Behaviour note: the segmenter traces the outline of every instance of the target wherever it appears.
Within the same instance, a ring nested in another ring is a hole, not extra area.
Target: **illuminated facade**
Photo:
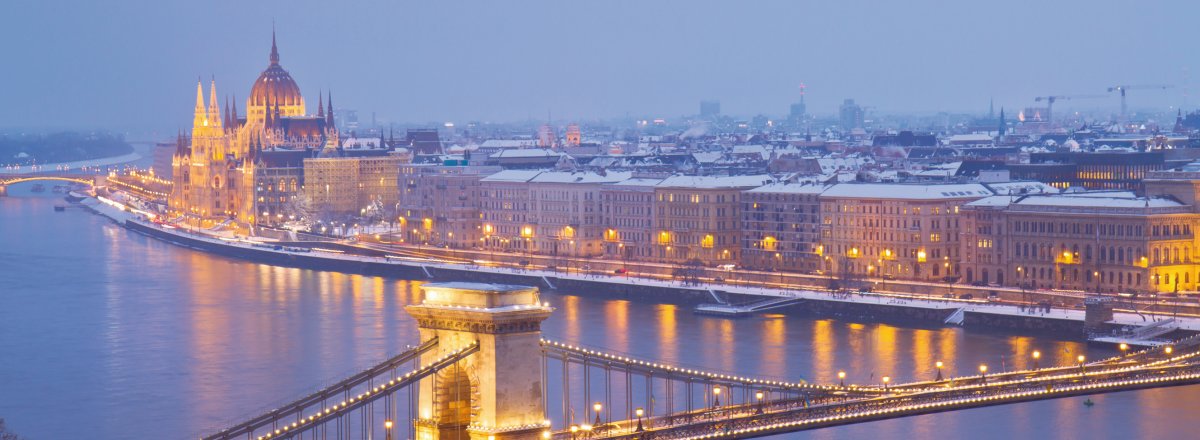
[[[245,105],[246,115],[239,115],[236,103],[226,99],[222,110],[214,80],[206,103],[202,84],[198,84],[193,125],[188,142],[181,142],[172,160],[172,190],[167,204],[172,213],[203,226],[226,222],[249,226],[281,218],[303,184],[302,159],[314,156],[323,149],[336,149],[339,136],[334,126],[331,98],[327,108],[320,102],[316,116],[307,116],[305,101],[296,83],[279,63],[279,55],[273,36],[269,64],[254,83]]]
[[[822,252],[820,227],[821,223],[820,195],[828,186],[822,185],[787,183],[774,183],[743,192],[741,213],[743,229],[741,259],[744,266],[750,268],[787,270],[808,272],[820,269]]]
[[[962,205],[992,195],[993,191],[980,184],[840,184],[832,187],[821,195],[822,239],[824,269],[846,277],[892,277],[917,280],[940,281],[958,278],[960,269],[960,211]]]
[[[674,176],[666,178],[656,186],[654,208],[656,230],[653,242],[656,247],[654,260],[670,263],[681,263],[698,260],[707,265],[736,264],[740,257],[742,230],[739,201],[743,191],[761,186],[771,180],[768,175],[747,175],[743,176]]]
[[[484,229],[481,211],[481,178],[500,171],[500,167],[480,166],[453,166],[414,164],[405,164],[400,167],[400,177],[398,210],[400,215],[397,220],[403,233],[401,240],[412,243],[427,243],[448,246],[452,248],[478,248],[496,235],[494,227]]]
[[[1195,264],[1195,235],[1192,228],[1200,218],[1188,205],[1168,197],[1140,197],[1126,190],[1046,195],[996,196],[966,204],[963,208],[963,228],[964,276],[966,281],[1034,289],[1043,288],[1108,292],[1193,291],[1200,282],[1200,266]]]

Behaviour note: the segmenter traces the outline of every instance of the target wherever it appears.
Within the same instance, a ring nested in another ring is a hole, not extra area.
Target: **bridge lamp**
[[[713,389],[714,401],[713,406],[715,407],[719,407],[720,403],[719,399],[721,392],[721,390],[719,386],[714,386]]]
[[[1166,355],[1171,355],[1173,351],[1173,347],[1169,346],[1166,346],[1164,350]]]
[[[882,379],[885,391],[889,389],[889,385],[891,380],[890,376],[883,376]]]
[[[551,433],[549,430],[545,430],[544,432],[543,430],[542,437],[544,439],[550,439],[551,437]]]
[[[939,382],[943,380],[942,370],[945,364],[941,361],[936,361],[935,365],[936,369],[936,379],[934,380],[939,381]]]
[[[765,396],[763,391],[758,391],[754,394],[758,404],[756,414],[763,414],[764,410],[763,405],[764,407],[764,398]]]
[[[839,379],[839,386],[844,388],[845,387],[844,380],[847,374],[843,371],[838,371],[837,375]]]
[[[386,440],[391,440],[392,438],[392,434],[393,422],[390,420],[385,420],[384,424],[386,437]]]
[[[573,424],[569,426],[569,431],[571,434],[573,440],[581,428],[577,425]]]
[[[1034,360],[1034,370],[1038,370],[1039,368],[1039,360],[1041,356],[1041,355],[1040,351],[1036,350],[1032,351],[1032,356]]]
[[[595,402],[593,405],[593,409],[596,415],[595,420],[593,424],[595,426],[601,426],[601,421],[600,416],[602,409],[602,404],[599,402]]]
[[[981,374],[981,382],[986,384],[986,374],[988,370],[988,369],[987,365],[983,364],[979,365],[979,370]]]
[[[1121,343],[1118,348],[1122,353],[1123,356],[1128,349],[1129,348],[1128,344],[1124,343]]]
[[[634,432],[644,432],[644,428],[642,418],[644,415],[644,409],[640,407],[635,409],[635,413],[638,419],[637,425]]]

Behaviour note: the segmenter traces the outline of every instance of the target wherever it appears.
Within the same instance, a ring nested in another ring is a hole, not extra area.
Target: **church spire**
[[[230,120],[230,101],[227,95],[224,104],[224,113],[223,126],[230,129],[233,125]]]
[[[220,127],[221,122],[221,118],[215,83],[215,76],[211,82],[209,103],[208,104],[208,115],[209,125]]]
[[[279,65],[279,55],[277,49],[275,31],[273,23],[272,28],[272,43],[270,57],[270,65]]]
[[[323,119],[325,115],[323,96],[319,90],[318,97],[319,97],[317,117]]]
[[[236,95],[234,95],[232,101],[231,115],[230,116],[231,126],[236,127],[238,123],[238,112],[236,104],[237,100]]]
[[[194,119],[194,129],[208,125],[207,124],[207,116],[203,93],[202,81],[198,77],[196,100]]]
[[[326,93],[328,93],[327,107],[326,118],[327,118],[326,123],[328,128],[335,129],[334,125],[334,116],[331,91]]]

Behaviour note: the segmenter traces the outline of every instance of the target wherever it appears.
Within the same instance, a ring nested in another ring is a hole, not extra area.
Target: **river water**
[[[0,415],[14,431],[30,439],[191,439],[348,375],[418,342],[415,325],[402,308],[417,297],[419,282],[269,266],[208,255],[130,233],[103,218],[75,208],[54,213],[52,193],[30,194],[27,187],[15,187],[0,202]],[[898,382],[931,378],[936,360],[947,362],[947,373],[971,373],[982,362],[994,371],[1026,367],[1031,350],[1041,350],[1047,359],[1067,364],[1082,352],[1093,358],[1112,354],[1070,341],[943,328],[906,328],[880,324],[774,315],[735,320],[696,316],[686,306],[582,297],[567,292],[543,295],[557,310],[544,326],[544,337],[712,370],[832,383],[838,370],[846,370],[849,382],[876,382],[886,374]],[[1136,438],[1169,439],[1194,438],[1200,425],[1191,415],[1200,408],[1200,386],[1092,396],[1097,405],[1085,408],[1082,397],[913,417],[781,436],[800,439],[1015,438]]]

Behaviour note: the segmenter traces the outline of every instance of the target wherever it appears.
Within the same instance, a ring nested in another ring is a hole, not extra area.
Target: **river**
[[[267,266],[208,255],[136,235],[80,208],[54,213],[54,193],[32,194],[21,184],[0,200],[0,414],[12,430],[30,439],[192,439],[350,374],[418,342],[415,325],[402,308],[416,299],[420,282]],[[832,383],[838,370],[846,370],[849,382],[867,383],[889,374],[895,382],[932,378],[936,360],[947,362],[947,373],[971,373],[983,362],[996,371],[1025,367],[1034,348],[1045,353],[1042,363],[1068,363],[1082,352],[1095,359],[1112,353],[1071,341],[944,328],[906,328],[883,324],[773,315],[734,320],[693,315],[689,307],[546,292],[544,298],[558,309],[542,329],[547,338],[712,370]],[[1200,387],[1182,387],[1093,396],[1096,406],[1086,407],[1081,397],[913,417],[779,436],[804,439],[966,438],[981,439],[1044,438],[1134,438],[1167,439],[1191,438],[1200,424],[1190,417],[1200,406]]]

